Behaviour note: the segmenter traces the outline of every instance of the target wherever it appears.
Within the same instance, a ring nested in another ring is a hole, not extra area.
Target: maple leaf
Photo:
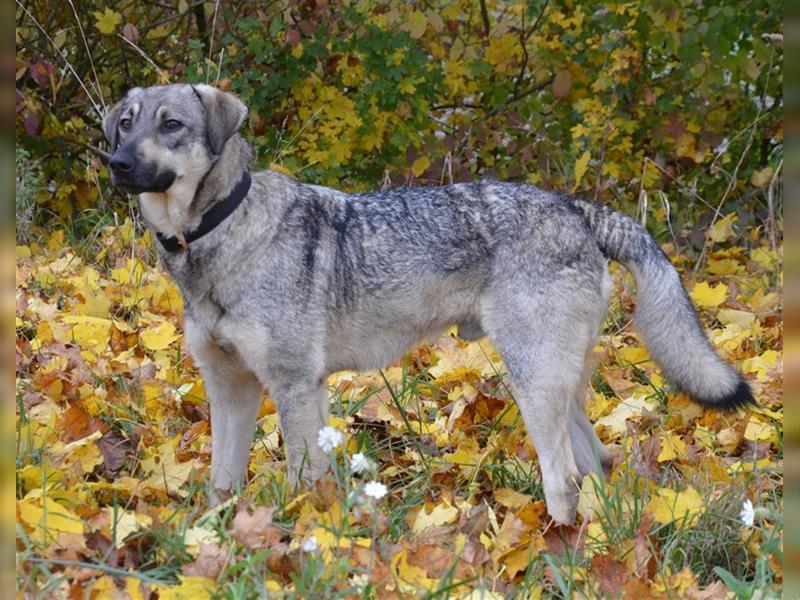
[[[713,287],[704,281],[695,285],[690,294],[691,297],[695,304],[701,307],[715,307],[725,301],[728,295],[728,287],[724,284],[719,284]]]
[[[97,29],[102,33],[108,35],[113,33],[122,20],[122,16],[117,12],[114,11],[107,7],[103,12],[94,11],[92,14],[95,16]]]
[[[233,537],[250,550],[272,545],[280,541],[282,535],[280,530],[271,522],[275,508],[257,507],[251,512],[244,507],[240,507],[233,521]]]
[[[414,520],[412,528],[412,533],[419,533],[427,528],[441,525],[453,522],[458,515],[458,509],[448,504],[440,504],[433,507],[430,512],[423,509],[418,512]]]
[[[660,523],[665,524],[676,522],[679,527],[691,527],[696,523],[700,515],[704,512],[705,502],[698,492],[690,487],[682,491],[678,492],[668,488],[659,488],[656,496],[651,499],[647,506],[647,510],[651,512],[655,520]]]

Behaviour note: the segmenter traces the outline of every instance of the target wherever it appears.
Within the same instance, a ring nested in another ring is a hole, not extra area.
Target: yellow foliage
[[[682,491],[678,492],[668,488],[661,488],[657,490],[657,494],[650,501],[647,506],[647,510],[651,512],[656,521],[663,524],[675,522],[680,527],[690,527],[694,525],[705,509],[705,502],[698,492],[690,487]]]

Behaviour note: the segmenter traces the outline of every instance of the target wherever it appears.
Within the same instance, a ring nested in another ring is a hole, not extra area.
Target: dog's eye
[[[130,129],[132,122],[130,118],[124,117],[126,118],[121,119],[119,125],[120,129],[126,131]]]
[[[169,132],[177,131],[179,129],[183,127],[183,124],[179,121],[172,119],[165,121],[162,125],[162,130]]]

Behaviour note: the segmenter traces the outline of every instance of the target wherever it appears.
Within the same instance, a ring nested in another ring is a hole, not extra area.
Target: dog
[[[329,400],[325,384],[327,375],[343,369],[365,370],[383,367],[424,339],[434,339],[454,323],[466,340],[489,336],[505,363],[517,405],[538,454],[548,512],[557,523],[574,523],[581,476],[610,469],[613,460],[586,416],[583,401],[590,368],[588,360],[607,310],[611,286],[607,260],[622,262],[634,275],[638,290],[635,320],[650,352],[668,379],[702,405],[731,410],[755,401],[741,374],[717,356],[706,337],[678,274],[655,240],[635,221],[598,203],[528,185],[489,181],[354,194],[302,183],[275,171],[249,172],[252,151],[239,132],[248,110],[236,96],[207,85],[179,84],[132,89],[105,116],[102,127],[112,150],[110,169],[114,185],[137,195],[142,216],[155,235],[160,260],[183,293],[185,338],[204,379],[210,404],[212,439],[210,498],[228,492],[243,480],[263,391],[268,388],[277,405],[291,481],[315,480],[328,469],[327,457],[315,442],[320,429],[326,425]]]

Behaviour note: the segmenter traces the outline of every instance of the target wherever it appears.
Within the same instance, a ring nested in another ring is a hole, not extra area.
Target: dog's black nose
[[[118,172],[127,172],[131,171],[134,165],[134,157],[129,153],[120,149],[115,152],[111,158],[109,163],[112,170]]]

